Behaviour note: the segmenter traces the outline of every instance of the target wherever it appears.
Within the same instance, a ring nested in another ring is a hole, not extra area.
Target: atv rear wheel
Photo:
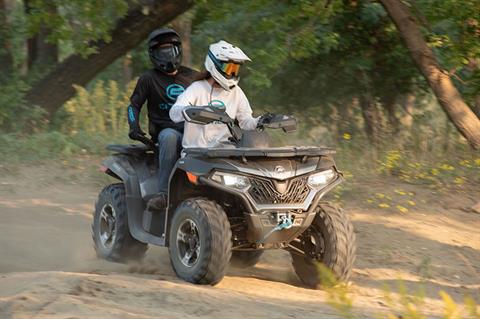
[[[331,270],[338,280],[344,281],[349,279],[351,274],[355,258],[356,242],[353,226],[348,217],[342,209],[329,203],[322,203],[317,208],[317,214],[311,226],[299,237],[299,241],[295,241],[290,244],[306,253],[303,256],[291,249],[292,262],[295,272],[304,284],[315,289],[321,283],[319,264],[322,264]]]
[[[231,229],[226,214],[221,206],[214,201],[203,198],[196,198],[186,200],[181,203],[175,211],[172,221],[169,237],[169,246],[170,258],[173,268],[178,276],[186,281],[198,284],[206,284],[215,285],[223,278],[231,256]]]
[[[92,226],[92,236],[94,243],[94,247],[98,256],[105,259],[120,262],[130,260],[137,260],[142,258],[149,246],[133,238],[129,232],[124,185],[121,183],[107,185],[101,192],[96,203]]]
[[[233,251],[232,254],[231,261],[230,261],[232,265],[239,268],[243,268],[252,267],[257,264],[260,258],[263,253],[263,250],[253,250],[251,251]]]

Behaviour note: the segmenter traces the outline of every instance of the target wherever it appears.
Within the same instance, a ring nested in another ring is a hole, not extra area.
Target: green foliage
[[[333,308],[340,314],[342,318],[346,318],[351,319],[356,318],[353,311],[353,301],[349,287],[346,283],[342,283],[338,281],[333,273],[329,268],[322,264],[318,264],[321,285],[322,289],[327,293],[327,303]]]
[[[58,121],[61,131],[70,136],[74,136],[81,132],[92,135],[110,136],[112,139],[127,136],[128,130],[128,124],[126,118],[126,108],[129,103],[129,94],[133,89],[135,82],[130,83],[126,90],[120,90],[117,82],[113,81],[106,83],[102,81],[97,81],[90,92],[84,88],[79,86],[75,86],[77,93],[75,97],[66,103],[62,111],[62,119]]]
[[[281,2],[264,0],[253,5],[247,5],[242,1],[207,2],[206,8],[199,8],[197,15],[202,19],[195,31],[195,45],[201,51],[200,60],[204,54],[206,45],[223,37],[242,47],[253,59],[252,63],[247,64],[248,72],[245,76],[249,80],[241,82],[248,92],[259,98],[264,97],[265,102],[272,104],[282,101],[293,104],[316,107],[325,105],[330,102],[340,104],[363,92],[366,87],[384,94],[387,89],[395,88],[400,93],[410,90],[411,79],[418,74],[414,68],[388,17],[380,4],[367,1],[347,2],[333,1],[327,8],[324,1]],[[265,92],[268,87],[271,93]],[[244,34],[250,35],[245,39]]]
[[[467,184],[474,185],[480,183],[480,156],[473,154],[469,157],[467,154],[455,155],[440,160],[434,159],[419,161],[412,161],[411,157],[404,155],[407,153],[396,150],[392,150],[387,152],[379,162],[379,172],[384,174],[397,176],[402,180],[409,183],[420,184],[427,184],[438,190],[443,190],[455,188],[460,189]]]
[[[128,138],[128,124],[126,116],[126,109],[129,103],[129,94],[133,89],[135,81],[131,82],[126,89],[121,89],[116,81],[105,82],[97,81],[92,87],[90,91],[80,86],[76,86],[77,94],[74,98],[67,102],[49,127],[43,127],[35,122],[35,118],[19,119],[11,125],[31,125],[30,134],[12,129],[13,133],[5,134],[0,134],[0,147],[4,151],[0,155],[0,160],[8,162],[48,160],[54,158],[63,158],[73,156],[80,153],[99,154],[105,154],[105,145],[111,143],[132,143]],[[146,129],[146,116],[142,115],[143,125]],[[5,118],[13,118],[12,114]],[[19,110],[11,109],[13,113]],[[0,95],[1,98],[7,95]]]
[[[0,85],[0,127],[3,131],[12,132],[23,130],[26,132],[35,132],[39,128],[43,126],[42,117],[44,110],[38,107],[27,105],[22,98],[28,87],[26,83],[13,74],[8,82]]]
[[[360,135],[360,130],[367,125],[360,119],[363,112],[358,102],[361,97],[374,102],[379,108],[382,116],[383,106],[391,104],[394,111],[387,119],[393,119],[401,113],[397,105],[405,94],[413,92],[420,98],[426,83],[420,76],[386,12],[379,3],[368,1],[333,1],[326,7],[326,1],[311,1],[283,2],[264,0],[250,6],[243,1],[210,1],[197,8],[193,43],[197,61],[202,61],[208,44],[223,38],[241,47],[253,60],[244,67],[240,84],[256,108],[273,112],[287,112],[299,116],[311,127],[322,126],[335,133],[329,141],[339,140],[344,133]],[[396,131],[390,121],[386,133]],[[383,126],[379,121],[373,125]]]
[[[92,47],[90,42],[101,40],[108,42],[112,39],[110,32],[113,28],[118,18],[123,16],[127,13],[128,7],[128,1],[124,0],[77,0],[73,1],[67,0],[35,0],[30,1],[31,11],[28,15],[28,28],[29,34],[36,34],[42,26],[50,30],[48,40],[53,43],[60,41],[71,41],[75,52],[79,53],[85,56],[95,52],[95,47]]]
[[[61,156],[68,156],[80,149],[65,135],[58,132],[49,132],[47,133],[39,133],[31,135],[28,138],[22,137],[17,134],[0,134],[0,148],[3,150],[0,154],[0,159],[3,163],[8,162],[13,163],[34,161],[51,159]]]
[[[427,24],[430,45],[435,48],[435,51],[445,69],[451,72],[456,85],[469,103],[473,104],[475,97],[480,95],[480,2],[476,0],[467,0],[463,1],[453,0],[446,0],[442,1],[434,0],[417,0],[419,12],[417,14],[423,16],[424,20]]]
[[[267,0],[254,2],[248,1],[209,1],[198,8],[195,33],[194,45],[200,49],[196,55],[199,61],[203,59],[208,44],[223,38],[242,47],[254,60],[248,68],[252,85],[267,88],[271,86],[272,74],[283,67],[292,59],[302,59],[322,51],[327,51],[329,47],[335,45],[337,35],[332,32],[328,24],[328,17],[339,9],[339,1],[333,1],[332,5],[326,8],[324,1],[312,1],[282,2]],[[249,34],[248,40],[244,35]]]

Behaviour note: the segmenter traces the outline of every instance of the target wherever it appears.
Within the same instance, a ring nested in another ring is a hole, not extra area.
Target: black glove
[[[257,124],[257,128],[264,128],[262,127],[266,124],[269,124],[276,115],[272,113],[266,113],[260,117]]]
[[[147,135],[146,134],[146,133],[142,131],[142,129],[137,125],[132,125],[131,124],[130,129],[128,136],[133,140],[140,140]]]

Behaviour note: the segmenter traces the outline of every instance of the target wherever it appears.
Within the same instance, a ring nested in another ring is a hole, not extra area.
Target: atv
[[[185,148],[170,175],[167,207],[159,211],[147,211],[147,201],[158,193],[157,174],[158,161],[157,148],[150,139],[144,137],[141,144],[106,146],[114,153],[103,162],[102,171],[120,181],[105,187],[101,192],[96,203],[92,227],[95,250],[99,257],[114,261],[143,258],[149,244],[168,247],[172,266],[178,277],[192,283],[213,285],[221,281],[230,262],[241,267],[255,266],[265,249],[284,249],[291,253],[293,267],[300,280],[309,287],[317,287],[320,282],[320,264],[330,269],[339,280],[348,280],[355,258],[355,236],[352,225],[344,211],[335,205],[322,201],[325,194],[342,182],[343,178],[333,159],[334,150],[320,147],[270,147],[266,128],[279,128],[286,132],[296,130],[296,120],[291,116],[277,115],[255,131],[242,131],[234,120],[228,116],[224,108],[192,107],[182,112],[186,121],[203,125],[215,122],[227,125],[231,136],[228,141],[216,148]]]

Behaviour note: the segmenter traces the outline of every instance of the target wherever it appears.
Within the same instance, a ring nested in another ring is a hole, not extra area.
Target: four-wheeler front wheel
[[[306,253],[303,255],[296,251],[291,250],[292,262],[295,272],[304,284],[315,289],[320,283],[319,264],[322,264],[331,270],[338,279],[344,281],[348,280],[351,274],[355,258],[356,242],[353,226],[344,211],[338,207],[328,203],[321,203],[317,208],[317,215],[309,228],[291,244],[298,249]]]
[[[120,183],[105,186],[101,192],[96,203],[92,226],[92,236],[96,252],[99,257],[110,260],[115,261],[137,260],[142,258],[149,246],[133,238],[129,232],[124,185]]]
[[[173,268],[178,276],[186,281],[198,284],[208,284],[213,285],[219,282],[223,278],[231,256],[231,231],[227,216],[223,208],[214,201],[203,198],[195,198],[186,200],[180,204],[174,213],[169,234],[169,246],[170,258]]]

